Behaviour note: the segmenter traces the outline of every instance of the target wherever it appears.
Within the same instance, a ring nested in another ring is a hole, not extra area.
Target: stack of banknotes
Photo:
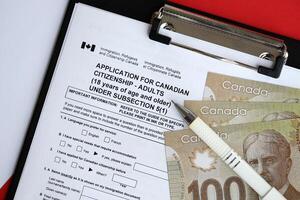
[[[289,200],[300,200],[300,89],[287,87],[249,80],[213,73],[208,73],[204,95],[202,101],[185,101],[185,106],[195,113],[214,129],[219,136],[225,141],[238,153],[269,183],[276,188]],[[254,191],[226,165],[220,160],[218,156],[189,129],[165,133],[166,152],[171,200],[244,200],[261,199]]]

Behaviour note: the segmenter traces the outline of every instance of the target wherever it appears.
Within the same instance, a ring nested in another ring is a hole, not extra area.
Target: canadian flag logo
[[[91,52],[95,52],[94,51],[96,47],[97,46],[93,44],[89,44],[84,41],[83,41],[81,45],[81,49],[87,49],[91,51]]]

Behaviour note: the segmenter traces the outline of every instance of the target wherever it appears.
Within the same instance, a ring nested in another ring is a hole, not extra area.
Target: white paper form
[[[288,67],[279,81],[265,76],[259,75],[255,71],[228,64],[182,49],[153,42],[147,37],[149,25],[92,7],[78,3],[75,8],[44,106],[35,133],[31,148],[20,181],[15,198],[17,200],[47,199],[82,200],[119,200],[126,199],[130,200],[139,199],[147,200],[160,199],[164,200],[169,199],[169,192],[167,179],[164,142],[162,132],[174,129],[180,129],[184,127],[184,123],[171,105],[171,100],[175,100],[180,103],[185,99],[201,99],[203,93],[206,75],[208,71],[228,74],[262,81],[275,82],[300,88],[300,83],[293,82],[300,73]]]

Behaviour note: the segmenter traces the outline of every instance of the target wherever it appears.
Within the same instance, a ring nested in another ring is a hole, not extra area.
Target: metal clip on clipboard
[[[188,49],[216,59],[233,63],[246,67],[257,69],[258,73],[266,75],[277,79],[280,76],[283,66],[286,62],[288,55],[286,46],[283,41],[269,36],[242,28],[229,24],[183,10],[169,5],[165,5],[155,14],[152,20],[152,26],[149,35],[150,39],[166,44],[174,45],[179,47]],[[264,66],[251,66],[247,64],[229,59],[197,49],[179,43],[173,42],[171,38],[158,32],[161,28],[165,28],[169,30],[202,40],[236,50],[258,57],[273,61],[273,65],[271,68]]]

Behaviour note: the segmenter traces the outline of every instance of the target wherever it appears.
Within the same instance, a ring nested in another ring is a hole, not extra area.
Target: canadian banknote
[[[300,104],[296,103],[288,103],[266,102],[251,102],[213,101],[194,101],[188,100],[184,102],[185,107],[186,107],[192,111],[212,127],[228,125],[247,123],[254,122],[262,122],[280,120],[289,119],[300,118]]]
[[[300,103],[300,89],[282,86],[251,80],[244,79],[225,75],[213,73],[208,73],[204,92],[203,96],[203,100],[218,101],[249,101],[272,102]]]
[[[183,130],[170,132],[165,133],[166,152],[171,198],[173,200],[250,200],[259,199],[258,195],[226,165],[222,162],[216,154],[192,132],[187,129]],[[258,123],[252,123],[219,127],[214,128],[221,138],[225,141],[239,154],[268,182],[275,187],[289,200],[300,200],[300,119],[287,120]]]

